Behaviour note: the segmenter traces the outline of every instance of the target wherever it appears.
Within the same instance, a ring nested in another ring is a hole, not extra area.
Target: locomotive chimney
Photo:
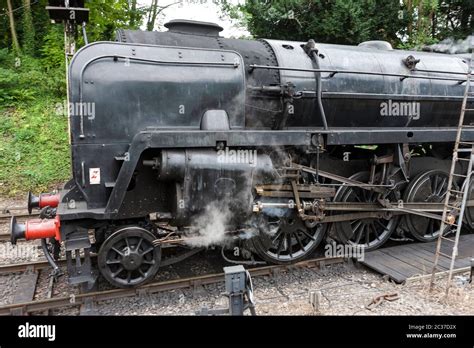
[[[183,34],[204,35],[202,36],[218,37],[223,28],[215,23],[189,20],[179,19],[175,19],[177,20],[172,20],[163,25],[168,28],[169,32],[174,32]]]

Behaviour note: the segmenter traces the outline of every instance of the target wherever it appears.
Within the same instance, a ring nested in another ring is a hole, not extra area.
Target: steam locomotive
[[[28,196],[28,210],[41,209],[41,218],[19,223],[13,218],[11,224],[11,240],[14,245],[18,239],[41,239],[48,260],[56,269],[55,260],[65,253],[70,283],[76,284],[95,281],[94,262],[104,278],[116,287],[134,287],[153,279],[159,267],[181,260],[208,246],[220,246],[225,258],[235,257],[237,262],[294,263],[310,255],[324,242],[336,242],[373,250],[381,246],[390,239],[432,241],[439,235],[443,199],[446,194],[451,159],[469,62],[462,56],[422,52],[395,50],[387,42],[371,41],[352,46],[272,40],[243,40],[220,37],[222,27],[212,23],[181,20],[167,22],[165,32],[118,30],[116,42],[97,42],[86,45],[76,53],[69,67],[68,84],[69,101],[74,107],[69,116],[72,169],[72,179],[57,193]],[[469,206],[465,215],[467,229],[474,226],[474,210]],[[474,141],[474,132],[467,131],[463,140]]]

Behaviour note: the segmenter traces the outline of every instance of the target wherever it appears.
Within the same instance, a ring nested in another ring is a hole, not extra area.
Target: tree
[[[24,53],[31,55],[33,55],[35,50],[35,31],[32,20],[31,1],[29,0],[23,0],[23,16],[22,20],[23,28],[23,36],[22,45]]]
[[[12,43],[14,51],[18,53],[20,52],[20,47],[17,36],[15,25],[14,15],[13,8],[11,0],[7,0],[7,7],[11,33],[12,39]]]
[[[154,28],[154,27],[158,13],[158,0],[152,0],[149,11],[148,12],[148,17],[146,26],[146,30],[148,31],[152,31]]]
[[[141,15],[138,9],[137,8],[137,0],[130,0],[129,3],[129,11],[130,21],[129,23],[130,27],[135,27],[137,24],[141,19]]]
[[[318,42],[324,42],[344,44],[357,44],[366,40],[382,40],[389,41],[394,47],[411,48],[431,44],[450,36],[456,39],[465,38],[473,32],[474,26],[474,0],[390,0],[354,0],[350,1],[338,0],[260,0],[247,0],[245,4],[235,5],[228,1],[223,2],[223,10],[247,28],[254,37],[260,38],[281,39],[305,41],[311,38]]]
[[[110,0],[106,1],[100,0],[90,0],[86,2],[86,4],[90,11],[89,23],[87,27],[90,41],[107,40],[114,40],[116,31],[118,29],[137,29],[141,24],[144,12],[141,8],[136,7],[133,16],[130,10],[133,4],[130,4],[128,0]]]
[[[416,47],[437,42],[437,35],[436,24],[438,19],[437,15],[439,4],[439,0],[405,0],[404,3],[405,13],[407,20],[404,43],[401,47]]]
[[[348,1],[342,0],[313,0],[263,1],[249,0],[244,4],[235,6],[226,1],[223,6],[224,11],[241,21],[255,37],[264,37],[274,39],[283,39],[305,41],[312,38],[318,42],[328,42],[344,44],[357,44],[363,41],[377,39],[386,40],[396,43],[400,40],[396,34],[403,27],[404,21],[399,17],[400,5],[397,1],[367,0]]]
[[[148,17],[146,25],[146,30],[149,31],[153,31],[155,26],[156,20],[159,14],[163,12],[165,9],[178,3],[179,2],[172,3],[165,6],[158,6],[158,0],[152,0],[151,4],[148,10]]]
[[[441,0],[438,8],[436,28],[438,38],[442,39],[447,37],[451,37],[454,39],[463,39],[470,35],[474,34],[474,0]]]
[[[427,44],[431,44],[447,38],[456,40],[465,38],[473,33],[474,25],[474,1],[470,0],[404,0],[405,13],[408,21],[405,30],[403,32],[404,38],[402,47],[406,48],[411,47],[421,47]]]

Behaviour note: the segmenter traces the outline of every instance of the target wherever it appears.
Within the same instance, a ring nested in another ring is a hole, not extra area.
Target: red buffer
[[[28,192],[27,203],[28,201],[28,211],[31,215],[33,208],[43,208],[47,206],[54,208],[58,206],[60,198],[60,194],[41,194],[38,196],[33,195],[31,192]]]
[[[54,238],[58,241],[62,240],[61,239],[60,232],[60,221],[57,215],[54,219],[32,219],[27,221],[23,224],[21,223],[17,223],[16,218],[12,217],[10,225],[11,243],[15,244],[18,239],[24,239],[28,240],[50,238]]]

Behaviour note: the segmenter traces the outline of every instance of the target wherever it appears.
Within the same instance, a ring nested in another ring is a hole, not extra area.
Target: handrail
[[[433,73],[446,74],[459,75],[463,75],[467,76],[468,72],[453,72],[447,71],[437,70],[421,69],[415,68],[410,70],[413,72],[424,72]]]
[[[371,75],[381,76],[398,77],[402,80],[409,78],[422,79],[438,80],[455,81],[460,84],[464,83],[467,79],[461,79],[449,77],[441,77],[421,75],[413,75],[390,73],[383,73],[367,71],[349,70],[325,69],[307,69],[287,67],[283,67],[260,65],[256,65],[254,64],[249,66],[250,70],[258,69],[281,70],[303,72],[326,73],[330,73],[330,78],[337,74],[341,74],[345,73],[348,74]]]

